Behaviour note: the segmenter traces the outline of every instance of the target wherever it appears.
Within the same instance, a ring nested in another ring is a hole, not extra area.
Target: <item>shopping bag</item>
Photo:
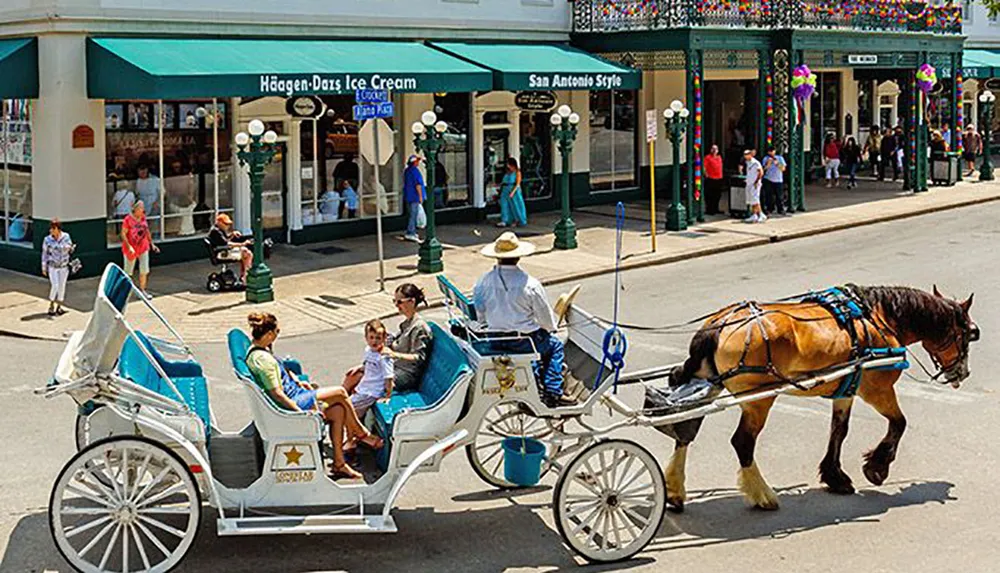
[[[416,224],[419,229],[422,229],[426,228],[427,222],[427,217],[426,213],[422,204],[417,204],[417,220]]]

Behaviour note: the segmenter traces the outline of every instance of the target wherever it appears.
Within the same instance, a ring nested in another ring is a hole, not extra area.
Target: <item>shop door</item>
[[[262,188],[262,221],[265,235],[276,241],[284,241],[287,228],[286,221],[286,210],[287,196],[285,155],[287,150],[286,144],[280,143],[276,145],[277,150],[271,163],[265,167]]]
[[[550,113],[541,113],[521,112],[520,117],[520,165],[522,173],[522,191],[526,200],[552,198],[551,183],[551,169],[552,149],[550,123]]]
[[[484,187],[486,194],[487,208],[489,213],[499,213],[499,205],[498,200],[501,182],[506,172],[506,161],[510,154],[510,129],[505,127],[501,128],[493,128],[484,126],[484,147],[483,152],[484,164]]]

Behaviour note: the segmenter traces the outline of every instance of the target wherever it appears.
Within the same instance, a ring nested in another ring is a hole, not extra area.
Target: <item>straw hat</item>
[[[557,325],[563,322],[570,307],[573,303],[577,295],[581,289],[581,285],[575,285],[570,291],[560,295],[554,306],[554,310],[557,320]]]
[[[522,241],[512,232],[508,231],[503,233],[491,244],[486,246],[481,249],[481,254],[487,257],[499,259],[504,259],[519,258],[531,255],[535,252],[535,245],[526,241]]]

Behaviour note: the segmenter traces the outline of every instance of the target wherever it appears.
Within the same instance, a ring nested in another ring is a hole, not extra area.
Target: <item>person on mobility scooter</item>
[[[253,254],[251,248],[253,244],[253,237],[243,235],[234,229],[232,220],[228,214],[223,213],[216,216],[216,222],[205,239],[213,265],[223,265],[220,271],[211,273],[207,282],[208,291],[217,292],[224,290],[239,290],[245,287],[247,274],[253,263]],[[240,262],[240,274],[238,278],[225,264],[235,262]],[[271,243],[270,239],[264,239],[265,259],[269,254]]]

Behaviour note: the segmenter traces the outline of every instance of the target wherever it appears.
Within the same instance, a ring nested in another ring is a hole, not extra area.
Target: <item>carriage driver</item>
[[[541,358],[534,366],[536,380],[544,387],[543,401],[550,407],[568,406],[576,404],[576,400],[564,394],[563,387],[564,344],[553,334],[557,327],[556,317],[540,282],[518,267],[519,258],[533,254],[535,245],[521,240],[512,232],[501,233],[493,244],[485,246],[481,251],[483,255],[497,260],[497,265],[480,278],[474,288],[474,297],[476,312],[479,320],[491,332],[516,333],[531,338]]]

